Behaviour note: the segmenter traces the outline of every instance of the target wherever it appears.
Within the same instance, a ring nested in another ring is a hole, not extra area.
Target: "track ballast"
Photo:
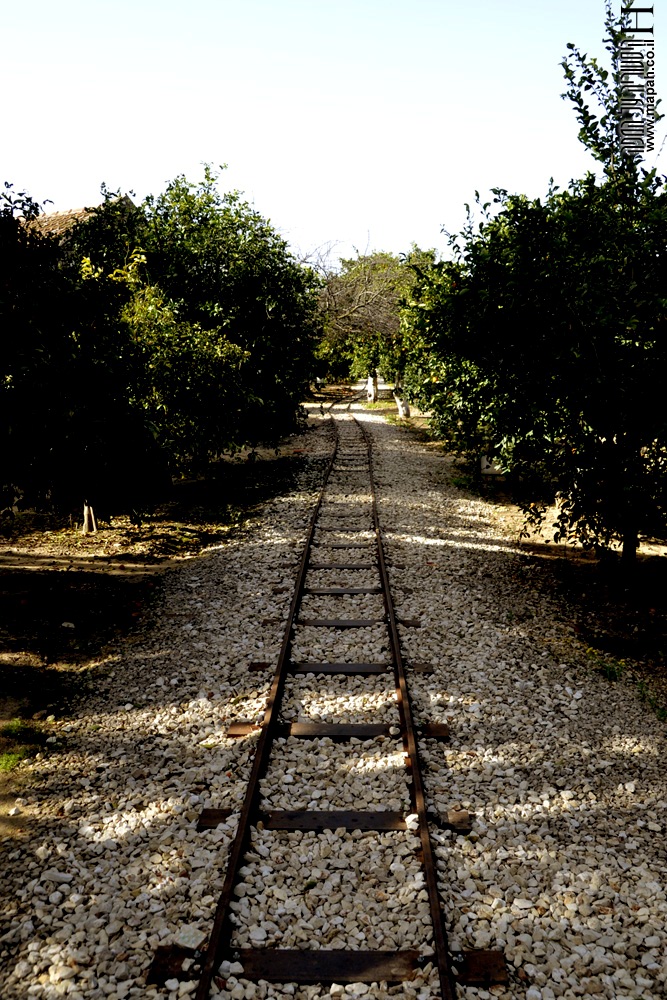
[[[429,826],[435,824],[463,833],[470,831],[470,816],[455,809],[439,815],[428,809],[421,772],[419,746],[448,738],[446,725],[414,725],[408,687],[410,672],[428,672],[428,664],[403,661],[400,632],[419,623],[398,620],[394,609],[377,508],[371,439],[349,410],[349,403],[331,406],[334,446],[300,562],[277,664],[253,664],[256,670],[275,668],[261,725],[242,719],[228,728],[228,736],[257,740],[253,764],[207,948],[175,944],[158,950],[147,981],[157,984],[199,976],[196,1000],[205,1000],[227,987],[227,979],[292,984],[337,984],[398,983],[426,977],[431,994],[454,1000],[457,984],[487,986],[508,981],[501,952],[449,953]],[[328,714],[340,684],[359,692],[353,714],[340,719]],[[362,802],[351,801],[345,778],[350,762],[369,778]],[[201,831],[227,821],[232,810],[205,809],[198,820]],[[349,910],[362,911],[362,920],[345,920]],[[365,863],[357,862],[362,844]]]

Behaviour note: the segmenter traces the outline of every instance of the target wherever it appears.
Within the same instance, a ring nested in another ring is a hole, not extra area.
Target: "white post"
[[[402,388],[402,379],[399,371],[395,374],[393,396],[397,406],[399,417],[405,419],[410,418],[410,408],[409,404],[403,395]]]
[[[406,400],[399,396],[394,392],[394,397],[398,410],[398,414],[400,418],[406,419],[410,417],[410,408],[409,404]]]
[[[97,525],[96,520],[92,506],[86,501],[84,501],[83,514],[83,521],[82,534],[97,533]]]

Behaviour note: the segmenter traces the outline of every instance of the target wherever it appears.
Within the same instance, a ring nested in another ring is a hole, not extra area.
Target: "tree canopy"
[[[0,412],[3,457],[0,478],[8,494],[23,495],[28,502],[66,506],[89,496],[106,505],[140,506],[165,481],[167,465],[172,472],[201,472],[215,456],[263,441],[274,442],[300,421],[300,405],[312,373],[317,330],[316,276],[294,259],[280,235],[236,192],[220,194],[217,174],[207,167],[199,184],[178,176],[159,196],[150,196],[139,206],[106,190],[103,203],[58,237],[33,224],[39,208],[34,201],[7,188],[0,209],[0,246],[4,263],[0,310],[7,340],[0,378]]]
[[[471,212],[464,232],[451,240],[452,258],[422,270],[412,300],[403,317],[404,341],[411,346],[406,378],[412,397],[434,413],[434,424],[459,452],[475,455],[488,452],[515,478],[528,516],[539,524],[551,499],[560,503],[555,538],[576,537],[586,545],[603,545],[622,539],[626,558],[633,558],[639,533],[660,534],[667,528],[667,420],[662,400],[667,358],[665,335],[667,196],[666,180],[645,169],[620,147],[620,127],[625,117],[619,59],[625,21],[614,17],[608,4],[606,44],[612,59],[611,74],[572,46],[564,64],[569,91],[581,128],[580,137],[605,167],[600,179],[591,173],[562,191],[551,185],[545,199],[532,199],[495,188],[493,203],[477,204],[482,220],[475,224]],[[588,105],[589,90],[597,103],[597,111]]]
[[[320,296],[324,333],[318,355],[335,375],[363,378],[374,375],[378,370],[390,381],[400,383],[405,362],[399,309],[409,296],[416,279],[416,266],[432,263],[436,257],[433,251],[421,251],[414,245],[408,255],[399,256],[386,252],[376,252],[340,260],[340,270],[327,273]]]

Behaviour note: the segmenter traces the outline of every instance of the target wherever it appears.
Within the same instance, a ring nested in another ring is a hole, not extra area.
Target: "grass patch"
[[[446,450],[445,443],[434,434],[428,425],[422,422],[422,418],[416,417],[399,417],[396,411],[393,414],[386,417],[387,422],[400,429],[408,432],[417,440],[424,443],[436,444],[444,450]]]
[[[626,666],[623,660],[610,659],[601,657],[591,650],[588,652],[593,668],[599,672],[605,679],[611,682],[616,682],[620,681],[624,674]]]
[[[481,492],[477,489],[478,483],[472,474],[460,473],[462,474],[451,475],[451,481],[452,485],[461,490],[473,493],[478,493]]]
[[[653,692],[644,677],[637,679],[635,670],[623,660],[601,657],[589,649],[588,653],[592,667],[608,681],[614,683],[626,678],[634,683],[635,689],[640,701],[648,706],[660,722],[667,722],[667,708]]]
[[[6,738],[12,739],[19,743],[24,744],[35,742],[40,740],[42,735],[39,729],[27,722],[21,719],[13,719],[0,726],[0,735]]]
[[[32,750],[28,747],[22,747],[16,751],[4,752],[0,753],[0,772],[8,772],[12,770],[24,759],[32,755]]]
[[[662,722],[667,722],[667,708],[659,702],[658,698],[655,697],[649,688],[645,680],[641,679],[637,682],[637,691],[641,701],[647,704],[655,714],[658,720]]]
[[[12,770],[23,760],[42,750],[45,742],[45,735],[39,728],[29,722],[17,718],[9,720],[0,726],[0,772],[7,772]]]
[[[608,680],[614,682],[619,681],[623,675],[624,669],[624,665],[620,663],[603,662],[599,668],[599,670],[603,677]]]
[[[381,411],[385,410],[389,412],[395,412],[397,409],[396,405],[390,400],[379,400],[376,402],[363,402],[362,404],[365,409],[376,411]]]

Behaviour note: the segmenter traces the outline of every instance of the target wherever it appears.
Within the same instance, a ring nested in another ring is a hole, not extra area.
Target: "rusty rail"
[[[410,764],[412,782],[411,789],[414,810],[418,817],[423,866],[425,871],[432,924],[435,953],[439,976],[442,1000],[455,1000],[456,992],[437,881],[437,871],[428,824],[427,806],[420,766],[419,752],[397,622],[386,563],[375,488],[372,444],[368,431],[355,419],[367,445],[372,502],[372,513],[376,537],[378,562],[388,627],[392,660],[395,676],[402,735]]]
[[[406,818],[401,813],[385,811],[260,810],[260,780],[266,774],[275,738],[284,737],[311,739],[325,736],[337,741],[388,736],[395,731],[386,723],[354,724],[281,723],[279,715],[288,674],[374,675],[393,671],[399,718],[399,727],[409,773],[412,813],[416,813],[433,933],[434,962],[437,966],[442,1000],[456,1000],[456,983],[487,986],[508,980],[500,952],[469,952],[450,956],[437,879],[437,869],[429,828],[430,817],[420,766],[418,739],[447,739],[448,727],[435,724],[415,725],[408,689],[406,667],[401,650],[399,627],[418,623],[398,621],[392,600],[375,489],[372,438],[356,417],[354,422],[362,436],[367,466],[340,466],[337,471],[369,471],[374,542],[327,542],[331,548],[362,548],[375,553],[380,587],[305,588],[308,569],[330,568],[355,570],[368,567],[368,563],[342,564],[316,562],[311,556],[323,500],[339,454],[340,435],[333,419],[335,442],[322,487],[311,516],[281,646],[261,726],[240,722],[229,727],[228,736],[241,736],[260,732],[247,788],[208,945],[203,954],[193,948],[173,946],[159,949],[147,981],[161,983],[177,974],[186,957],[202,966],[195,1000],[209,1000],[211,983],[224,957],[233,957],[230,905],[245,853],[249,850],[252,826],[261,820],[267,830],[407,830]],[[244,965],[244,978],[303,983],[374,981],[398,982],[412,978],[420,965],[418,950],[381,951],[262,949],[243,949],[233,955]],[[369,627],[380,622],[386,623],[391,654],[389,663],[292,663],[291,656],[295,624],[344,629]],[[384,619],[298,619],[304,593],[331,595],[382,593]],[[464,834],[471,829],[468,815],[451,811],[439,823]],[[199,829],[212,828],[228,816],[232,810],[208,809],[200,816]],[[422,670],[429,665],[413,663],[411,670]],[[265,669],[271,664],[252,664],[253,669]],[[359,450],[350,449],[358,462]],[[193,979],[192,969],[183,975]]]

